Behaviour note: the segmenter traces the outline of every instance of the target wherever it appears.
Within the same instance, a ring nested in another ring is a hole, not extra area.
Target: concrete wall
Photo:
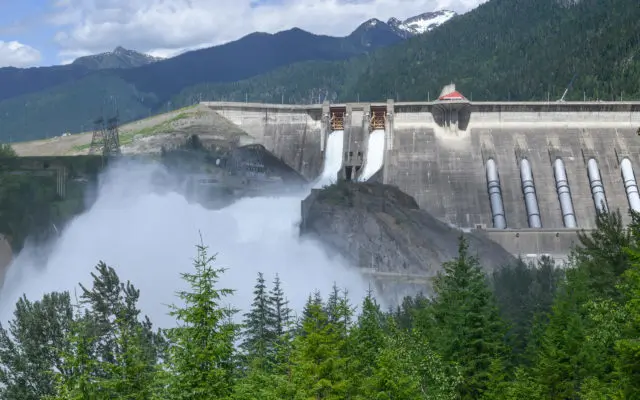
[[[387,147],[383,181],[395,185],[416,198],[420,206],[445,222],[464,228],[493,227],[487,187],[485,164],[490,157],[496,161],[500,175],[502,194],[508,227],[514,229],[529,228],[520,177],[519,161],[524,158],[528,159],[532,168],[543,228],[559,229],[564,227],[552,164],[556,158],[561,158],[565,165],[578,227],[589,229],[595,226],[595,208],[590,189],[586,166],[589,158],[595,158],[598,162],[610,210],[621,209],[627,222],[628,203],[618,164],[625,156],[630,159],[636,171],[640,171],[639,141],[637,130],[640,125],[640,105],[633,103],[582,103],[570,105],[563,103],[472,103],[467,130],[444,128],[430,116],[434,110],[430,104],[408,104],[399,103],[394,106],[393,129],[386,139],[392,142]]]
[[[572,229],[557,229],[559,230],[545,229],[509,230],[498,230],[491,229],[478,231],[491,239],[516,256],[520,256],[524,259],[532,259],[537,258],[541,255],[547,255],[553,258],[558,262],[562,262],[566,261],[569,250],[578,244],[578,230]]]
[[[321,170],[323,161],[321,144],[323,131],[322,105],[309,107],[255,104],[247,103],[204,103],[220,115],[238,126],[254,138],[256,143],[262,144],[268,150],[284,160],[287,164],[298,171],[306,178],[310,180],[318,176]]]
[[[363,117],[370,106],[387,106],[385,166],[377,179],[395,185],[415,198],[421,207],[443,221],[462,228],[493,228],[486,178],[485,163],[490,158],[494,159],[498,168],[508,230],[503,232],[487,231],[490,236],[515,253],[566,253],[576,234],[564,229],[552,164],[556,158],[561,158],[565,165],[578,229],[592,229],[595,224],[595,207],[590,189],[586,166],[589,158],[595,158],[599,166],[610,210],[620,209],[628,223],[628,205],[619,165],[624,156],[629,158],[637,176],[640,170],[640,102],[507,102],[444,104],[440,103],[408,102],[398,103],[386,102],[363,104],[324,104],[324,108],[347,107],[349,113],[345,134],[345,153],[353,147],[360,148],[365,156],[368,129]],[[323,105],[295,106],[231,103],[210,103],[212,108],[241,127],[307,177],[317,177],[322,163],[321,138],[326,129],[321,118]],[[521,184],[519,162],[525,158],[531,163],[543,230],[530,230]],[[456,121],[445,121],[454,116]]]
[[[347,116],[345,119],[345,128],[343,154],[343,171],[341,176],[345,178],[345,168],[352,168],[351,178],[352,180],[357,177],[357,173],[363,166],[366,153],[368,135],[368,127],[365,123],[365,115],[369,112],[368,105],[362,104],[347,104]]]

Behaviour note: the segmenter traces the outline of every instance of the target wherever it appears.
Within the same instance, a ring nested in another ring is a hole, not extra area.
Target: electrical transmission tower
[[[106,157],[116,156],[121,154],[119,140],[118,121],[118,117],[113,117],[106,121],[101,117],[94,121],[94,130],[89,153],[92,154],[101,154]]]

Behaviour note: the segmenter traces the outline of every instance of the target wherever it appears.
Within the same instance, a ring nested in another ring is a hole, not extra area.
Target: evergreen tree
[[[198,255],[194,261],[195,273],[182,273],[182,278],[190,285],[190,291],[180,291],[177,296],[185,303],[183,307],[172,305],[170,315],[175,316],[180,326],[168,330],[167,335],[171,342],[168,352],[168,371],[169,377],[168,390],[171,399],[203,399],[224,398],[232,393],[235,365],[234,342],[238,335],[239,326],[229,321],[237,311],[221,305],[220,300],[234,292],[229,289],[217,289],[215,285],[224,269],[215,269],[211,266],[216,256],[208,256],[206,247],[202,244],[197,247]]]
[[[277,273],[273,283],[273,286],[269,294],[269,298],[272,308],[272,318],[274,325],[274,331],[276,336],[280,337],[286,333],[290,327],[291,321],[291,310],[288,305],[290,303],[286,299],[281,285],[281,281]]]
[[[628,228],[624,225],[619,211],[599,214],[596,221],[596,229],[588,233],[579,233],[579,245],[571,255],[571,264],[585,272],[583,276],[587,281],[588,289],[592,293],[592,297],[620,299],[616,285],[620,282],[620,278],[630,265],[629,256],[625,249],[635,244],[640,235],[640,217],[637,213],[631,212],[632,222]]]
[[[638,339],[640,336],[640,249],[634,248],[627,251],[633,261],[631,268],[624,273],[622,282],[620,286],[621,291],[626,301],[623,310],[624,322],[622,336],[615,344],[615,348],[619,356],[617,362],[616,366],[619,376],[621,388],[620,392],[622,398],[635,399],[640,398],[640,342]]]
[[[320,293],[316,292],[315,297],[310,297],[305,307],[305,315],[301,322],[301,333],[293,340],[292,363],[292,380],[296,388],[296,397],[304,398],[329,399],[343,399],[347,390],[346,361],[344,352],[345,348],[345,339],[339,334],[339,330],[334,325],[329,323],[329,317],[323,303],[317,301]]]
[[[495,270],[492,275],[493,289],[502,318],[509,322],[508,340],[513,352],[512,357],[513,361],[522,362],[527,362],[525,353],[533,328],[533,321],[537,318],[543,318],[550,311],[557,288],[563,277],[562,271],[555,267],[553,260],[548,257],[543,257],[538,261],[537,266],[532,263],[526,263],[520,259],[514,264]]]
[[[257,360],[264,364],[267,360],[273,356],[274,350],[274,344],[277,336],[276,331],[276,321],[274,317],[273,305],[271,299],[268,294],[264,278],[262,273],[258,273],[257,283],[254,288],[254,299],[249,312],[244,315],[245,319],[244,323],[245,329],[243,333],[244,340],[241,346],[250,362]]]
[[[55,376],[52,372],[54,368],[66,374],[60,351],[69,347],[68,335],[73,319],[73,310],[68,292],[59,293],[54,292],[49,294],[45,294],[40,301],[31,302],[24,296],[17,301],[13,320],[9,321],[8,331],[0,323],[0,398],[7,399],[36,400],[55,394]]]
[[[577,398],[581,384],[585,378],[592,376],[599,376],[598,355],[592,342],[586,341],[589,333],[589,323],[584,306],[588,298],[588,279],[582,270],[570,270],[568,274],[568,281],[559,294],[553,306],[549,321],[540,340],[540,344],[536,354],[537,358],[534,368],[534,375],[537,381],[545,387],[545,395],[551,398]]]
[[[68,373],[56,375],[56,394],[46,398],[56,400],[98,400],[107,396],[104,383],[106,379],[102,373],[100,363],[95,354],[97,338],[88,334],[94,331],[93,321],[89,313],[86,309],[84,313],[79,312],[72,323],[68,338],[69,344],[68,348],[60,350],[60,355],[64,360],[64,369]]]
[[[92,273],[93,281],[91,290],[81,285],[82,293],[78,307],[84,307],[84,312],[73,327],[70,338],[71,348],[63,356],[65,367],[75,370],[77,376],[59,378],[59,396],[81,396],[105,393],[123,398],[133,398],[138,400],[151,399],[153,382],[158,358],[156,335],[151,331],[151,325],[147,318],[144,324],[138,320],[140,310],[136,307],[140,292],[129,282],[122,284],[114,269],[101,262],[96,267],[96,272]]]
[[[101,261],[96,267],[96,271],[92,272],[93,282],[90,290],[80,284],[82,291],[79,304],[90,309],[91,327],[91,335],[99,339],[96,344],[96,355],[102,362],[115,363],[116,358],[120,357],[120,347],[117,343],[118,338],[113,328],[120,327],[128,332],[140,332],[139,338],[142,342],[142,353],[151,372],[154,368],[163,346],[163,336],[152,330],[152,324],[145,315],[143,322],[139,320],[141,311],[137,308],[140,292],[129,282],[121,282],[115,270]],[[116,321],[121,325],[114,325]]]
[[[493,359],[504,357],[506,349],[504,341],[505,327],[499,316],[495,301],[476,258],[469,255],[467,241],[461,236],[459,243],[459,254],[457,258],[443,265],[444,273],[437,276],[434,286],[436,297],[433,303],[432,316],[434,325],[426,328],[430,331],[438,352],[448,361],[459,363],[465,381],[460,387],[460,396],[464,399],[477,399],[486,388],[490,366]]]

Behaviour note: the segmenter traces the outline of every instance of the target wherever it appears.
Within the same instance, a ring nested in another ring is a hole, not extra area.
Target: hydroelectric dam
[[[432,102],[398,102],[298,105],[216,102],[202,103],[253,137],[273,153],[310,180],[329,174],[331,179],[363,180],[376,181],[396,186],[416,199],[420,207],[444,222],[461,229],[481,231],[513,254],[529,258],[548,255],[561,260],[566,258],[580,231],[594,229],[597,212],[601,210],[621,210],[625,224],[629,222],[628,209],[640,210],[640,199],[635,172],[640,170],[640,102],[471,102],[453,88]]]

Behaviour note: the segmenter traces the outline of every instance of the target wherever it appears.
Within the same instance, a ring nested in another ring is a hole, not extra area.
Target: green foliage
[[[460,240],[458,257],[446,264],[435,282],[433,299],[421,295],[406,298],[395,311],[383,312],[371,292],[363,300],[357,317],[345,291],[334,285],[325,302],[319,292],[311,293],[295,325],[278,276],[269,291],[264,275],[259,273],[254,290],[254,302],[245,315],[244,330],[231,320],[237,312],[221,303],[232,290],[216,288],[222,269],[215,269],[204,245],[199,245],[193,272],[181,275],[190,288],[177,294],[185,305],[170,309],[179,325],[162,333],[153,331],[150,320],[141,317],[136,305],[140,293],[128,282],[122,283],[113,269],[100,262],[95,269],[92,288],[82,288],[78,309],[74,314],[68,293],[45,295],[41,301],[19,300],[8,330],[0,326],[0,394],[3,398],[64,400],[109,398],[142,400],[179,399],[397,399],[452,400],[637,399],[640,392],[640,251],[637,215],[628,229],[619,224],[619,214],[602,215],[595,232],[582,235],[566,273],[559,273],[549,260],[543,260],[535,267],[521,263],[494,272],[490,286],[475,257],[469,254],[465,239]],[[499,315],[511,323],[508,328]]]
[[[13,320],[9,321],[8,330],[0,324],[0,398],[9,399],[36,400],[55,394],[55,380],[51,369],[56,368],[61,371],[65,371],[63,359],[59,355],[60,350],[66,349],[67,343],[66,338],[70,331],[72,325],[73,313],[69,293],[55,293],[46,294],[40,301],[31,302],[24,296],[17,301]]]
[[[185,89],[173,100],[180,104],[197,93],[208,100],[244,101],[245,95],[256,101],[272,102],[315,103],[318,97],[336,102],[362,101],[379,101],[390,98],[402,101],[417,101],[435,98],[446,83],[455,82],[458,88],[473,100],[536,100],[559,99],[575,74],[576,78],[566,100],[581,100],[585,97],[590,100],[637,99],[640,95],[636,83],[640,77],[639,46],[640,11],[633,0],[615,0],[604,3],[596,0],[585,0],[566,6],[555,0],[525,0],[509,1],[493,0],[425,34],[360,57],[336,63],[306,63],[287,66],[264,75],[233,83],[201,85]]]
[[[433,338],[437,350],[447,361],[460,363],[464,379],[459,392],[462,399],[478,398],[486,388],[489,370],[493,359],[504,357],[507,349],[504,342],[505,327],[500,317],[492,294],[476,258],[468,254],[468,245],[465,239],[461,236],[458,258],[443,265],[444,273],[437,278],[434,284],[436,296],[429,314],[431,325],[425,328]]]
[[[222,306],[219,301],[234,292],[229,289],[219,289],[215,286],[223,269],[214,269],[212,263],[216,256],[208,256],[207,248],[202,244],[197,247],[198,255],[194,262],[195,273],[181,273],[182,278],[190,285],[190,291],[178,291],[178,296],[184,303],[184,307],[172,306],[170,314],[176,318],[180,326],[168,330],[167,335],[171,343],[168,353],[168,370],[171,375],[168,384],[168,393],[172,399],[192,399],[196,400],[229,396],[232,392],[235,366],[234,353],[234,342],[237,337],[239,328],[231,319],[237,310]]]
[[[151,324],[147,317],[144,321],[139,320],[140,310],[136,307],[140,292],[129,282],[121,283],[114,269],[101,262],[96,267],[96,272],[92,273],[93,281],[92,289],[88,289],[81,285],[82,293],[78,306],[84,308],[84,312],[80,310],[72,323],[68,338],[68,346],[62,349],[61,354],[67,374],[61,374],[58,378],[58,391],[56,399],[69,399],[100,398],[107,394],[121,398],[143,400],[152,398],[154,381],[157,362],[163,350],[163,339],[151,330]]]
[[[11,157],[15,157],[18,155],[10,144],[0,143],[0,158]]]

